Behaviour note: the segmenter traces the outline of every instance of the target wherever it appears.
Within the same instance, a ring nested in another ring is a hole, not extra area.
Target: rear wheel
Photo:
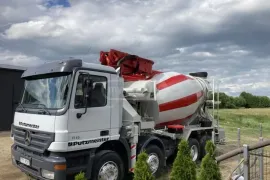
[[[188,141],[189,143],[189,148],[190,146],[192,160],[195,162],[198,162],[200,158],[200,153],[201,153],[200,149],[200,145],[197,139],[191,138],[190,137]]]
[[[145,150],[148,155],[147,163],[149,164],[150,169],[152,173],[155,177],[159,177],[161,172],[160,172],[164,163],[164,158],[165,160],[163,153],[159,147],[155,145],[148,145]]]
[[[94,163],[93,170],[93,179],[96,180],[122,180],[124,175],[124,169],[123,162],[121,158],[116,152],[112,151],[101,151],[96,155],[95,159],[96,159]]]
[[[212,139],[211,136],[206,134],[207,135],[203,135],[200,139],[200,145],[201,151],[201,155],[200,159],[202,159],[206,154],[206,150],[205,149],[206,143],[207,141]]]

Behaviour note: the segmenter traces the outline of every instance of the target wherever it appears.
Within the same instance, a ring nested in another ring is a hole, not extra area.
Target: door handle
[[[109,135],[109,130],[105,130],[100,132],[100,136],[105,136]]]

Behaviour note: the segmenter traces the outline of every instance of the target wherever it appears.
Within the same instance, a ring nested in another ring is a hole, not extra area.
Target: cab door
[[[84,146],[90,147],[99,146],[102,142],[107,140],[110,136],[110,126],[111,102],[109,97],[111,96],[111,91],[109,86],[110,78],[110,74],[101,72],[81,70],[76,73],[70,102],[69,115],[68,125],[69,137],[69,142],[79,142],[77,143],[69,143],[69,146],[78,146],[79,143]],[[92,86],[88,93],[89,97],[87,103],[87,112],[80,117],[76,117],[78,113],[85,113],[85,108],[83,102],[83,88],[84,80],[87,75],[92,81]]]

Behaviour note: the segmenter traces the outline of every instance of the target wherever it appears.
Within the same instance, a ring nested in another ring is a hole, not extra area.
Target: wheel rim
[[[106,162],[100,169],[98,176],[98,180],[117,180],[119,172],[118,167],[115,163],[110,161],[111,162]]]
[[[192,145],[194,146],[191,146],[191,156],[193,161],[196,161],[198,157],[198,152],[199,154],[198,149],[199,148],[195,145]]]
[[[152,174],[156,173],[157,169],[158,171],[159,163],[159,159],[157,155],[157,154],[152,153],[150,154],[149,154],[147,162],[149,165],[150,169],[152,173]]]

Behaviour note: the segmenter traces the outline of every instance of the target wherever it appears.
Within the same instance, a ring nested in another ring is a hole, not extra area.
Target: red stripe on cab
[[[157,84],[157,88],[158,90],[162,90],[163,89],[171,86],[178,83],[185,81],[192,78],[189,77],[181,74],[180,75],[174,76],[169,78],[164,81],[161,82]]]

